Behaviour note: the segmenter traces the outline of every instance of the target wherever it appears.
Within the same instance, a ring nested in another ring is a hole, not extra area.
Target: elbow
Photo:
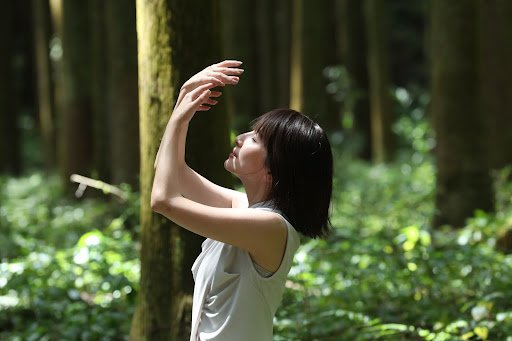
[[[150,204],[152,211],[159,213],[162,213],[163,209],[164,211],[165,202],[165,198],[161,195],[153,193],[152,193],[150,201]]]

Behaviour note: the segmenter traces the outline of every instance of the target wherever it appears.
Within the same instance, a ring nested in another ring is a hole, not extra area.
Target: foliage
[[[413,162],[384,166],[372,166],[338,155],[335,201],[332,208],[334,231],[328,240],[311,240],[301,247],[291,274],[283,306],[276,319],[277,340],[495,340],[505,340],[512,332],[512,294],[509,289],[512,278],[512,256],[495,251],[496,235],[503,226],[509,226],[512,221],[511,189],[509,185],[506,193],[501,190],[500,196],[509,199],[496,216],[478,211],[462,230],[432,230],[429,223],[433,210],[434,169],[428,161],[417,165]]]
[[[1,194],[0,227],[2,232],[0,239],[0,340],[72,340],[79,339],[112,340],[128,334],[130,319],[133,309],[139,274],[138,257],[129,228],[134,229],[133,223],[138,215],[138,198],[131,192],[130,207],[126,208],[114,203],[106,204],[104,200],[85,200],[78,203],[63,199],[59,184],[55,177],[46,178],[37,173],[24,179],[0,179]]]
[[[498,214],[476,212],[462,230],[432,230],[429,223],[433,212],[434,169],[424,149],[412,149],[392,165],[371,165],[355,160],[337,146],[335,153],[335,189],[332,210],[333,234],[326,240],[310,240],[300,248],[290,275],[282,305],[275,318],[275,340],[509,340],[512,333],[512,293],[509,289],[512,278],[512,256],[495,250],[496,236],[512,225],[512,186],[509,172],[498,173],[496,179]],[[74,202],[64,198],[56,179],[36,173],[21,179],[0,178],[0,259],[0,340],[111,340],[124,339],[128,333],[134,306],[139,274],[136,237],[138,226],[138,193],[131,193],[128,203],[108,202],[102,199],[91,199]],[[406,133],[424,121],[411,119],[411,125],[400,128]],[[429,139],[428,126],[417,139]]]

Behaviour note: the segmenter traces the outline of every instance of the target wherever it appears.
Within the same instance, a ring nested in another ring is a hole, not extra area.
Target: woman
[[[332,155],[328,140],[322,129],[306,116],[289,109],[274,110],[256,119],[250,132],[238,136],[233,150],[224,164],[225,169],[239,178],[245,189],[245,194],[216,185],[195,172],[185,162],[185,144],[188,126],[196,111],[208,111],[222,93],[210,89],[220,86],[237,84],[243,71],[238,61],[225,61],[206,68],[187,81],[181,89],[177,102],[165,131],[155,163],[155,174],[151,198],[152,209],[185,228],[207,238],[202,247],[202,251],[192,268],[195,281],[191,340],[271,340],[274,315],[281,300],[287,275],[292,264],[293,257],[299,245],[299,233],[312,238],[326,235],[329,227],[328,213],[332,187]]]

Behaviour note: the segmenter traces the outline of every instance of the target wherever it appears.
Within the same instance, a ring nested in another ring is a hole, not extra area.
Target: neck
[[[253,205],[259,202],[265,201],[267,199],[269,192],[269,188],[267,183],[263,183],[260,181],[251,181],[251,179],[241,179],[242,183],[243,183],[248,200],[249,206]]]

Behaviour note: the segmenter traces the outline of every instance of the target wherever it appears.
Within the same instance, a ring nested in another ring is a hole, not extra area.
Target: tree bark
[[[7,2],[2,5],[2,11],[0,11],[0,43],[3,47],[0,52],[0,154],[0,173],[8,173],[14,175],[19,175],[21,171],[21,161],[19,143],[19,130],[17,122],[18,112],[15,101],[14,72],[14,55],[15,51],[14,46],[14,25],[15,11],[13,2]]]
[[[367,34],[367,64],[369,80],[370,111],[372,138],[371,136],[373,160],[378,163],[391,161],[393,157],[394,145],[394,136],[391,129],[393,121],[390,88],[389,41],[389,30],[386,11],[383,0],[365,0],[365,11]]]
[[[482,96],[482,114],[485,118],[488,134],[486,139],[488,143],[487,148],[488,164],[491,168],[499,169],[512,163],[512,120],[512,90],[509,79],[512,74],[512,26],[511,22],[512,14],[512,6],[510,1],[496,0],[479,0],[480,54],[480,68]]]
[[[137,62],[137,47],[135,1],[112,0],[105,2],[107,43],[106,48],[108,76],[107,87],[107,110],[110,120],[110,143],[110,162],[111,182],[116,184],[127,183],[138,190],[139,155],[138,91]]]
[[[361,147],[358,153],[359,157],[368,161],[372,161],[372,136],[370,116],[370,105],[368,95],[369,89],[368,72],[366,60],[367,54],[366,25],[364,13],[364,3],[359,0],[341,0],[342,27],[345,47],[343,56],[347,71],[349,75],[352,89],[354,93],[354,100],[352,108],[353,124],[353,130],[361,139]]]
[[[59,79],[62,83],[60,87],[62,91],[62,107],[60,111],[59,131],[58,135],[59,165],[61,177],[67,188],[72,189],[69,179],[70,174],[77,173],[83,175],[90,175],[93,163],[93,120],[91,98],[91,76],[89,14],[90,14],[90,6],[89,2],[78,0],[67,0],[62,2],[62,47],[63,51],[62,62],[62,75]]]
[[[56,157],[55,118],[53,95],[53,87],[51,78],[49,52],[51,27],[50,24],[50,10],[48,1],[32,0],[32,14],[34,33],[34,45],[36,65],[37,90],[38,106],[39,128],[43,153],[44,155],[43,159],[47,170],[53,170],[56,166]]]
[[[434,226],[446,224],[462,226],[467,218],[473,214],[475,209],[493,210],[493,197],[491,181],[486,163],[484,118],[480,110],[481,101],[477,36],[477,0],[454,0],[450,1],[434,0],[431,3],[431,48],[432,116],[437,139],[435,153],[437,169],[436,204],[437,213],[434,219]]]
[[[247,124],[261,111],[259,97],[255,94],[259,94],[258,67],[258,60],[255,46],[256,36],[256,29],[254,23],[254,4],[247,1],[231,0],[219,1],[223,13],[222,32],[224,54],[225,58],[239,60],[243,62],[244,73],[243,80],[234,88],[229,88],[224,91],[223,100],[228,102],[228,109],[235,130],[241,132],[247,129]]]
[[[110,161],[114,156],[110,154],[110,120],[111,113],[108,109],[107,102],[110,88],[107,84],[108,80],[109,62],[106,50],[108,43],[106,37],[107,33],[106,26],[107,23],[106,18],[105,7],[112,1],[96,0],[88,0],[90,11],[89,21],[90,49],[88,53],[91,68],[90,81],[92,132],[93,163],[92,168],[94,177],[110,183],[112,182],[111,176]]]
[[[140,179],[141,193],[141,285],[136,312],[133,319],[130,338],[134,340],[183,340],[189,338],[190,330],[191,296],[193,288],[193,282],[190,267],[200,251],[201,238],[182,229],[152,212],[150,208],[150,196],[154,173],[153,166],[160,139],[181,86],[186,79],[203,68],[220,60],[218,2],[211,2],[206,6],[203,1],[169,0],[150,1],[146,0],[137,0],[136,6],[138,47],[141,163]],[[229,185],[231,178],[222,165],[229,147],[229,125],[227,113],[221,105],[205,115],[198,113],[192,121],[187,142],[187,161],[189,165],[215,182],[225,186]]]
[[[332,132],[341,129],[339,105],[334,101],[333,96],[328,94],[326,90],[327,80],[323,73],[325,68],[336,64],[335,11],[334,1],[330,0],[318,2],[300,0],[292,3],[296,7],[294,13],[293,44],[297,44],[292,50],[292,81],[302,83],[291,85],[297,87],[292,95],[301,97],[290,100],[294,107],[315,119],[326,131]]]

